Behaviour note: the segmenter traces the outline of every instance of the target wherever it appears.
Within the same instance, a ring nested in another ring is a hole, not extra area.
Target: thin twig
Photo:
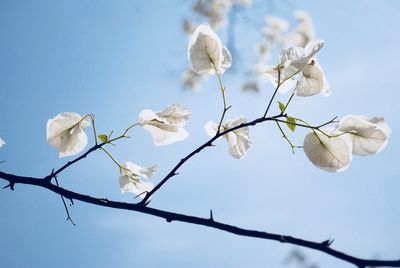
[[[295,153],[294,148],[298,148],[300,146],[293,145],[293,144],[289,139],[286,134],[283,130],[279,123],[277,121],[276,123],[277,125],[282,135],[282,136],[288,143],[291,147],[292,152],[293,154]]]
[[[70,221],[71,222],[74,227],[75,225],[75,224],[73,220],[70,215],[69,210],[65,201],[64,196],[60,194],[60,196],[62,200],[67,216],[67,217],[66,221]],[[60,187],[58,182],[57,177],[54,177],[57,187]]]

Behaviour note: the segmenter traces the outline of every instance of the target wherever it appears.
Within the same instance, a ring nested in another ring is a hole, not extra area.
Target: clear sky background
[[[292,13],[294,9],[304,9],[312,15],[318,36],[327,42],[318,56],[332,88],[331,97],[295,98],[289,112],[316,124],[351,113],[385,117],[393,131],[387,149],[371,157],[354,157],[350,169],[338,174],[330,174],[315,168],[300,149],[294,156],[272,123],[251,128],[253,146],[244,160],[237,160],[228,155],[226,142],[222,140],[195,157],[167,184],[153,198],[151,206],[163,209],[206,217],[213,208],[214,219],[243,227],[290,235],[316,241],[334,238],[333,248],[364,258],[378,257],[393,259],[400,257],[399,164],[399,120],[398,63],[400,59],[400,1],[343,1],[285,1],[278,4],[259,1],[238,19],[236,33],[238,52],[237,71],[230,70],[223,76],[229,103],[233,106],[226,117],[242,114],[251,119],[261,115],[273,90],[268,84],[258,95],[239,91],[243,71],[250,67],[254,58],[254,45],[260,40],[259,29],[266,14],[283,16],[293,23]],[[95,113],[99,132],[120,131],[137,120],[138,113],[145,108],[156,110],[177,102],[191,108],[193,116],[187,127],[191,135],[187,140],[167,147],[153,147],[150,135],[142,129],[133,129],[131,140],[120,142],[112,151],[121,162],[131,161],[143,166],[159,163],[160,168],[154,179],[157,183],[184,156],[207,139],[203,126],[209,119],[218,120],[222,107],[221,98],[216,79],[210,78],[198,93],[182,90],[180,76],[186,65],[187,36],[180,30],[183,16],[191,16],[191,1],[1,1],[0,7],[0,136],[8,143],[0,149],[1,170],[21,175],[44,176],[70,159],[59,159],[56,150],[46,144],[46,121],[61,112]],[[168,223],[158,218],[136,213],[97,207],[78,202],[69,210],[78,226],[68,224],[60,197],[48,191],[18,184],[15,191],[0,190],[0,267],[296,267],[282,264],[292,246],[270,241],[240,237],[212,229],[180,223]],[[133,201],[131,194],[121,194],[118,182],[118,169],[103,153],[97,152],[66,171],[58,178],[62,186],[91,195],[125,201]],[[318,252],[303,250],[311,260],[326,268],[353,266]],[[299,129],[291,138],[301,144],[306,132]],[[220,36],[226,41],[226,32],[222,30]]]

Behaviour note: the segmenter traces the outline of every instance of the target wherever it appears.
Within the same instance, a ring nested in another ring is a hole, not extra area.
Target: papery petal
[[[144,178],[150,178],[157,169],[159,167],[156,165],[146,168],[141,167],[131,162],[127,162],[122,165],[121,171],[121,175],[119,178],[121,192],[131,192],[143,198],[144,197],[143,193],[149,192],[154,188],[154,184],[150,182],[146,182],[141,179]]]
[[[342,135],[335,137],[328,137],[322,133],[314,131],[306,135],[303,144],[303,148],[306,155],[313,164],[319,168],[329,172],[339,172],[344,170],[348,168],[352,159],[352,144],[350,138],[346,135]],[[324,132],[330,135],[339,135],[340,132],[329,130],[324,130]]]
[[[79,114],[71,112],[63,112],[58,115],[52,119],[49,119],[47,123],[47,142],[52,146],[59,150],[59,156],[62,157],[74,155],[80,152],[84,149],[87,144],[88,140],[87,136],[85,132],[85,128],[90,124],[90,120],[87,117],[83,119]]]
[[[232,57],[230,51],[224,46],[222,50],[222,56],[221,69],[224,71],[232,66]]]
[[[63,140],[62,141],[59,148],[59,157],[65,157],[74,155],[80,153],[86,146],[88,142],[88,138],[87,135],[84,130],[83,130],[78,127],[74,127],[73,130],[72,134],[68,135],[62,135],[59,137]]]
[[[352,138],[353,146],[353,154],[364,156],[371,155],[376,153],[384,149],[387,144],[390,133],[391,132],[389,127],[386,123],[383,118],[378,118],[368,119],[364,116],[358,116],[348,115],[341,120],[339,124],[339,130],[345,132],[351,132],[347,134]]]
[[[194,71],[199,74],[209,73],[211,74],[215,73],[215,69],[218,70],[220,69],[223,56],[222,51],[222,43],[220,39],[217,34],[213,31],[209,25],[199,25],[194,32],[189,42],[188,51],[188,58]]]
[[[120,176],[119,180],[120,184],[121,192],[125,193],[126,192],[130,192],[135,194],[142,198],[144,198],[146,192],[150,192],[154,187],[154,184],[151,182],[146,182],[140,181],[139,183],[135,183],[130,180],[128,176]]]
[[[158,112],[155,114],[165,122],[169,124],[171,124],[175,126],[183,127],[190,118],[191,116],[191,111],[185,107],[179,104],[168,105],[164,110],[160,111],[162,112]]]
[[[206,132],[210,137],[214,137],[216,134],[218,130],[218,125],[214,122],[210,120],[211,121],[208,121],[205,125],[205,130]]]
[[[146,168],[142,168],[139,170],[140,174],[141,177],[146,178],[151,178],[158,169],[158,165],[154,165]]]
[[[299,69],[302,73],[302,77],[299,81],[296,88],[296,95],[301,96],[310,96],[318,94],[322,89],[323,87],[323,74],[321,70],[317,66],[310,64],[293,64],[291,65]]]
[[[139,115],[139,121],[141,124],[145,124],[147,122],[152,120],[157,119],[157,116],[155,112],[149,109],[144,109],[146,110],[141,111]]]
[[[299,47],[293,47],[285,48],[281,49],[280,57],[281,63],[285,65],[286,66],[290,64],[308,64],[316,55],[319,50],[323,47],[324,43],[324,41],[320,39],[317,39],[307,44],[305,48]]]
[[[158,146],[163,146],[171,144],[186,139],[189,135],[189,133],[183,128],[177,128],[174,130],[169,130],[163,129],[153,125],[147,124],[141,126],[150,133],[153,139],[153,143]],[[164,124],[160,126],[169,126],[165,124]]]
[[[391,134],[391,129],[383,117],[376,117],[369,119],[370,122],[376,124],[377,129],[380,129],[388,138]]]
[[[236,158],[240,159],[244,157],[249,149],[251,144],[251,140],[249,134],[249,127],[243,127],[230,132],[225,135],[227,139],[229,147],[229,153]],[[224,124],[224,128],[229,129],[240,125],[246,123],[246,119],[241,116],[234,119],[229,120]]]
[[[135,164],[136,163],[129,162],[127,162],[122,165],[121,174],[124,175],[129,176],[133,176],[136,178],[134,179],[139,179],[140,171],[142,168],[142,167]]]

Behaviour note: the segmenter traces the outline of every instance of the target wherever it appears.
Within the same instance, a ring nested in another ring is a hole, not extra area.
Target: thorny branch
[[[277,241],[283,243],[287,243],[313,249],[320,251],[362,268],[369,266],[381,267],[383,266],[400,267],[400,260],[389,261],[387,260],[361,259],[330,248],[331,240],[327,240],[319,243],[288,236],[241,228],[221,222],[215,221],[211,210],[209,218],[203,218],[166,211],[148,207],[149,198],[174,176],[178,175],[177,171],[181,166],[195,155],[207,147],[212,146],[214,141],[230,132],[234,131],[241,128],[252,126],[268,121],[272,121],[279,125],[279,123],[286,123],[285,119],[289,118],[283,111],[277,115],[268,117],[266,116],[271,106],[272,102],[279,87],[285,80],[279,83],[271,99],[263,116],[250,121],[228,129],[220,129],[225,113],[231,106],[227,107],[222,82],[220,81],[222,95],[224,102],[224,109],[216,135],[180,160],[178,164],[149,192],[146,195],[142,201],[136,204],[113,201],[103,198],[97,198],[68,190],[59,186],[57,179],[57,175],[75,163],[87,157],[91,153],[99,149],[106,150],[102,147],[122,138],[128,138],[127,133],[130,129],[139,124],[135,124],[126,129],[123,134],[113,139],[108,140],[99,144],[96,142],[94,146],[88,149],[85,153],[64,165],[44,178],[39,178],[27,177],[10,174],[0,171],[0,178],[9,182],[4,188],[14,189],[15,184],[21,184],[32,185],[45,188],[61,196],[67,215],[67,219],[74,223],[71,218],[64,198],[71,200],[77,200],[88,203],[101,206],[118,209],[134,211],[163,218],[168,222],[176,221],[205,226],[229,232],[238,235]],[[317,131],[324,132],[319,128],[335,122],[336,117],[318,126],[313,126],[303,121],[300,123],[293,122],[291,124]],[[56,184],[51,183],[54,177]]]
[[[294,237],[254,230],[245,229],[221,222],[215,220],[214,215],[210,213],[210,218],[204,218],[161,210],[142,205],[115,201],[109,200],[105,198],[97,198],[68,190],[51,183],[51,181],[39,178],[27,177],[10,174],[0,171],[0,178],[9,182],[9,188],[14,189],[14,184],[23,184],[36,186],[45,188],[70,200],[76,200],[95,205],[117,209],[140,212],[146,214],[165,219],[168,222],[175,221],[204,226],[224,231],[238,235],[248,237],[258,238],[296,245],[316,250],[353,264],[358,267],[365,268],[369,266],[382,267],[400,267],[400,260],[384,260],[366,259],[358,258],[331,248],[332,239],[320,242],[314,242]]]

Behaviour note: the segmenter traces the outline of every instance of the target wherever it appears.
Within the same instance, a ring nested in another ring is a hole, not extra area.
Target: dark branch
[[[103,146],[108,143],[103,143],[99,144],[95,143],[97,144],[95,145],[89,149],[85,153],[73,160],[68,162],[60,168],[58,170],[54,171],[54,168],[50,175],[47,176],[43,179],[49,181],[53,178],[54,178],[60,173],[67,168],[77,162],[85,158],[91,153],[95,151]]]
[[[176,175],[177,175],[176,171],[187,161],[192,157],[207,147],[210,147],[214,141],[228,133],[244,127],[253,126],[266,121],[270,121],[281,122],[285,123],[287,122],[278,118],[286,118],[286,115],[279,114],[279,115],[268,117],[261,117],[249,122],[241,124],[232,128],[226,130],[218,133],[213,137],[209,140],[183,158],[181,160],[154,188],[149,192],[139,204],[144,205],[153,194],[160,189],[160,187],[164,184],[171,178]],[[318,129],[322,126],[332,123],[335,118],[319,126],[313,126],[302,124],[294,123],[292,124],[307,128],[314,129]]]
[[[77,200],[95,205],[117,209],[135,211],[165,219],[168,222],[176,221],[205,226],[221,230],[241,236],[265,239],[291,244],[320,251],[342,260],[353,264],[358,267],[365,267],[369,266],[382,267],[400,267],[400,260],[386,260],[364,259],[355,257],[339,251],[335,250],[330,247],[331,241],[329,240],[321,242],[314,242],[289,236],[241,228],[231,225],[216,221],[212,217],[208,218],[204,218],[170,212],[136,204],[114,201],[103,198],[97,198],[71,191],[63,188],[51,183],[50,181],[37,178],[18,176],[0,171],[0,177],[11,185],[20,184],[32,185],[45,188],[66,198],[72,200]]]

